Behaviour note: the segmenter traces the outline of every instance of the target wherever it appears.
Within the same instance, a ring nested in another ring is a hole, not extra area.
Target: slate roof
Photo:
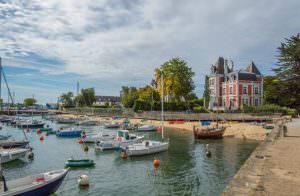
[[[246,68],[245,70],[248,72],[253,73],[260,75],[262,74],[260,72],[254,63],[253,60]]]

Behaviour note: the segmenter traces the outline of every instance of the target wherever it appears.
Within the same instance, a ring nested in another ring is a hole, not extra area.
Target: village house
[[[211,74],[207,77],[209,77],[209,95],[210,93],[209,109],[214,110],[235,110],[240,109],[243,104],[250,106],[257,106],[262,105],[263,99],[263,76],[258,69],[253,61],[244,69],[239,70],[235,71],[233,62],[223,58],[224,57],[219,57],[218,61],[211,67]]]
[[[104,106],[102,105],[108,104],[109,106],[116,105],[120,104],[121,102],[120,97],[118,96],[96,96],[95,99],[96,97],[95,105],[99,105]]]

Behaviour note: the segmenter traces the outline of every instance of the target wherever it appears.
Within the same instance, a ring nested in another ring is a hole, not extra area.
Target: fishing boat
[[[194,131],[193,129],[194,134],[194,138],[197,139],[222,139],[223,137],[224,132],[226,128],[227,127],[218,127],[208,128],[204,128],[199,130],[199,129],[194,127]]]
[[[20,124],[17,124],[17,127],[20,128],[43,128],[45,124],[45,123],[40,121],[34,120],[29,120],[25,122],[21,122]]]
[[[146,140],[141,143],[138,143],[130,145],[124,148],[122,148],[123,152],[124,152],[129,156],[141,156],[146,155],[153,154],[165,151],[167,151],[169,146],[169,142],[163,142],[150,140]]]
[[[156,131],[158,127],[153,125],[143,125],[137,128],[138,133],[139,132],[145,132],[152,131]]]
[[[85,126],[93,126],[98,124],[98,121],[94,120],[83,120],[85,121],[81,121],[77,123],[78,125]]]
[[[68,167],[91,167],[95,165],[95,162],[93,160],[89,159],[81,159],[77,160],[70,158],[72,159],[70,159],[65,162],[65,166]]]
[[[83,142],[86,143],[96,143],[98,141],[104,141],[113,140],[116,136],[116,134],[112,133],[106,133],[100,132],[99,134],[87,135],[84,137],[82,137]]]
[[[117,123],[107,123],[103,125],[105,126],[103,127],[108,128],[119,128],[121,124]]]
[[[120,130],[119,132],[118,130],[117,136],[115,139],[106,141],[97,141],[95,148],[95,150],[108,150],[115,149],[124,148],[129,145],[139,142],[141,142],[144,137],[145,136],[138,136],[134,134],[129,134],[128,130]]]
[[[24,177],[22,178],[6,181],[5,180],[0,183],[1,187],[5,187],[0,189],[0,195],[5,196],[20,195],[25,196],[46,195],[50,195],[54,193],[55,193],[62,183],[69,170],[70,169],[65,169],[61,170],[56,170],[38,174]],[[6,179],[3,177],[2,175],[2,179]]]
[[[61,129],[57,131],[56,132],[56,136],[61,137],[80,137],[83,130],[81,129],[74,128],[71,128],[67,129]]]
[[[26,157],[26,154],[30,151],[31,151],[30,149],[18,148],[12,148],[10,149],[0,149],[1,163],[5,163],[13,161],[18,159],[22,159]]]

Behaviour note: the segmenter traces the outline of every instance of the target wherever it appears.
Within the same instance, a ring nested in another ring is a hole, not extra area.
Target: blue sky
[[[204,77],[209,71],[210,66],[220,56],[233,60],[237,69],[244,67],[253,60],[264,74],[268,74],[276,62],[277,48],[285,38],[299,33],[300,1],[296,0],[277,1],[269,0],[240,1],[236,0],[214,0],[210,1],[200,0],[89,0],[82,1],[68,0],[0,0],[0,54],[6,75],[12,90],[16,95],[16,100],[21,103],[24,98],[33,96],[41,103],[55,102],[60,94],[67,91],[76,91],[76,83],[80,81],[80,87],[95,87],[97,95],[118,95],[122,85],[130,85],[140,87],[150,82],[155,68],[172,57],[180,57],[187,61],[196,74],[194,79],[196,86],[195,92],[202,96]],[[8,96],[4,90],[4,98]]]

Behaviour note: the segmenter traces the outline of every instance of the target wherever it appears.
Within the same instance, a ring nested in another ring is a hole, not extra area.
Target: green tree
[[[122,93],[121,97],[121,101],[124,106],[125,107],[129,108],[133,107],[134,103],[138,98],[139,97],[138,95],[138,91],[136,87],[134,87],[122,86],[121,95]]]
[[[209,103],[210,99],[209,90],[209,77],[207,76],[205,76],[205,83],[204,87],[203,98],[205,103],[204,107],[207,108],[208,108]]]
[[[96,101],[95,92],[94,88],[88,88],[84,89],[81,89],[81,91],[80,95],[76,96],[75,100],[76,104],[78,104],[80,106],[92,106],[95,101]]]
[[[274,69],[277,77],[280,81],[281,88],[279,92],[281,99],[280,104],[286,106],[299,109],[300,111],[300,34],[292,37],[284,40],[286,41],[278,48],[279,52],[279,62],[276,69]]]
[[[73,93],[71,92],[66,92],[68,93],[64,93],[60,96],[60,100],[61,100],[64,107],[67,107],[74,106],[73,95]]]
[[[264,88],[263,86],[264,91],[264,95],[263,100],[264,104],[277,104],[282,105],[282,96],[280,93],[282,87],[280,79],[279,79],[275,76],[265,76],[264,79]]]
[[[24,105],[27,106],[33,106],[36,102],[37,101],[33,98],[28,98],[24,99]]]
[[[152,93],[153,95],[153,102],[158,101],[160,101],[160,96],[158,92],[156,92],[158,91],[154,89],[150,86],[148,85],[139,89],[138,90],[138,100],[144,101],[150,103],[152,102]]]
[[[173,58],[165,63],[155,70],[155,78],[156,82],[158,85],[158,92],[161,93],[161,69],[163,74],[164,80],[164,91],[166,96],[167,96],[173,101],[179,102],[183,100],[185,101],[189,100],[190,96],[193,91],[195,87],[193,80],[193,77],[195,74],[185,61],[178,58]]]

